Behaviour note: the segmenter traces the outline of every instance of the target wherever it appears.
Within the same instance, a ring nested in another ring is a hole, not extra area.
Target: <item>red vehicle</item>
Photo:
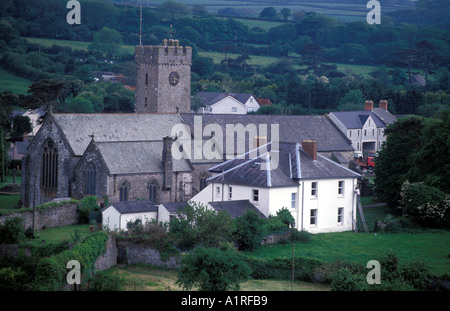
[[[362,157],[361,156],[357,158],[356,159],[357,164],[362,168],[365,168],[371,170],[375,167],[375,160],[374,162],[375,157],[373,155],[370,155]]]

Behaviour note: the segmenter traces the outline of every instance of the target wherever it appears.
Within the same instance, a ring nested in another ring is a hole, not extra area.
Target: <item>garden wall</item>
[[[129,264],[135,264],[142,263],[156,266],[174,268],[179,267],[180,263],[180,258],[171,257],[166,260],[162,259],[159,251],[153,247],[148,245],[134,243],[130,241],[117,241],[118,255],[118,263]]]
[[[55,206],[42,208],[37,208],[35,216],[35,223],[34,230],[40,230],[43,228],[51,228],[64,226],[77,224],[78,220],[77,203],[68,203]],[[26,229],[32,227],[33,223],[33,210],[28,210],[30,211],[19,212],[6,215],[0,217],[0,223],[3,223],[6,219],[16,217],[20,217],[24,219],[24,228]]]

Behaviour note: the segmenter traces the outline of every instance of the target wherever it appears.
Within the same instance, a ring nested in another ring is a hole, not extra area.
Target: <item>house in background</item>
[[[209,92],[199,92],[195,95],[201,99],[204,105],[202,109],[202,113],[223,114],[247,114],[248,112],[257,111],[260,107],[260,105],[254,96],[250,94],[244,93],[231,93]]]
[[[381,100],[378,108],[373,108],[373,101],[365,101],[365,110],[361,111],[354,111],[332,112],[328,114],[328,116],[345,136],[351,140],[353,148],[355,149],[355,157],[361,156],[366,152],[376,152],[380,150],[384,141],[386,141],[386,136],[383,134],[387,126],[395,122],[398,119],[387,110],[388,104],[387,100]]]
[[[229,160],[210,169],[212,177],[208,179],[209,185],[189,201],[213,207],[219,204],[227,205],[231,207],[243,200],[248,200],[263,216],[275,215],[281,208],[287,208],[295,220],[295,227],[299,230],[305,230],[313,233],[347,231],[354,230],[356,225],[356,214],[357,200],[355,191],[360,175],[322,155],[317,153],[317,142],[312,140],[306,140],[301,143],[279,143],[278,147],[269,143],[254,150],[258,155],[254,157],[247,155]],[[278,159],[277,163],[270,160]]]
[[[35,109],[29,109],[26,111],[13,111],[11,114],[11,120],[12,120],[17,116],[24,116],[29,117],[31,123],[32,129],[31,133],[27,133],[28,138],[31,140],[36,134],[40,128],[41,126],[41,122],[42,118],[47,114],[43,108],[37,108]]]

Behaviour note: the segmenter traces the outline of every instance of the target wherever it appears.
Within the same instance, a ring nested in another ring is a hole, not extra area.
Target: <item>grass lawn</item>
[[[62,242],[63,240],[67,240],[71,242],[73,241],[73,235],[74,237],[77,230],[81,239],[82,239],[90,234],[89,225],[84,224],[82,225],[74,225],[47,229],[43,230],[35,231],[35,236],[37,237],[34,241],[37,243],[41,243],[42,240],[44,240],[48,243],[53,242]]]
[[[421,258],[431,266],[431,271],[437,275],[441,275],[445,273],[450,273],[450,260],[448,257],[450,253],[450,232],[436,230],[427,232],[411,234],[407,233],[384,234],[344,232],[340,233],[326,233],[313,235],[310,243],[306,244],[296,243],[295,250],[296,256],[316,258],[321,260],[328,261],[340,260],[348,262],[357,262],[365,265],[369,260],[376,259],[378,255],[385,251],[390,250],[395,251],[398,255],[400,262],[408,262],[415,258]],[[292,258],[292,244],[286,244],[284,245],[277,244],[262,247],[251,254],[252,256],[270,258],[281,257],[288,258]]]
[[[21,94],[26,95],[29,87],[32,83],[31,81],[14,75],[1,68],[0,69],[0,92],[6,91],[10,91],[15,94]]]
[[[11,195],[0,195],[0,212],[8,212],[13,211],[14,207],[20,199],[20,194],[15,194]]]
[[[177,276],[176,270],[160,269],[143,265],[131,265],[129,266],[117,266],[109,270],[113,275],[119,275],[122,279],[122,290],[129,291],[156,291],[171,290],[178,291],[183,290],[180,286],[176,284]],[[248,280],[248,281],[241,283],[241,291],[284,291],[291,290],[291,282],[283,280]],[[326,291],[331,289],[324,284],[310,283],[298,281],[294,281],[293,291]]]

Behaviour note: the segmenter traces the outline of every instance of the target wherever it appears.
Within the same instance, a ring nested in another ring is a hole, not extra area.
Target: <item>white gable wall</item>
[[[152,220],[153,219],[157,219],[159,213],[155,211],[153,212],[134,213],[124,214],[120,214],[120,212],[115,209],[113,205],[112,205],[106,209],[102,213],[102,226],[107,228],[112,231],[117,230],[127,230],[127,222],[131,221],[135,221],[137,219],[141,218],[143,224]]]
[[[210,106],[211,110],[207,113],[222,114],[246,114],[247,112],[247,107],[232,97],[231,96],[227,96],[227,97],[214,104]]]
[[[250,96],[250,97],[245,103],[246,108],[247,106],[247,110],[248,112],[257,111],[260,107],[260,106],[256,99],[252,96]]]

